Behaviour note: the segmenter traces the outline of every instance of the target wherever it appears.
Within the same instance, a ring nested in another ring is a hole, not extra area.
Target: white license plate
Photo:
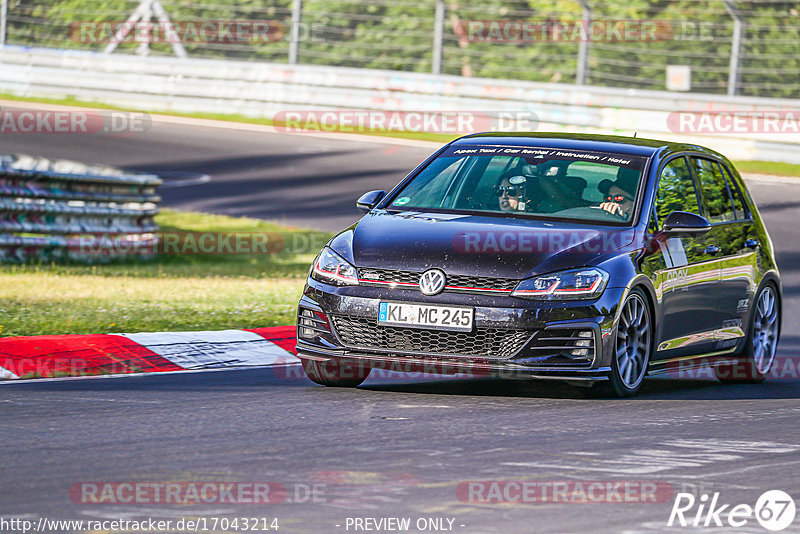
[[[465,331],[472,331],[474,312],[473,308],[406,303],[386,302],[379,303],[378,320],[378,325],[401,326],[442,330]]]

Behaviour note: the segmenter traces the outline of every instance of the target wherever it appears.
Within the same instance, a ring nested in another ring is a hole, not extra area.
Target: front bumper
[[[466,373],[474,375],[507,378],[530,378],[588,382],[606,379],[610,372],[610,357],[617,310],[625,290],[621,288],[608,288],[596,301],[546,302],[530,301],[511,297],[442,293],[434,297],[425,297],[417,290],[376,288],[360,286],[337,287],[309,279],[299,306],[297,349],[299,358],[322,361],[335,358],[356,361],[376,368],[442,374]],[[378,304],[383,300],[475,307],[474,334],[491,333],[482,337],[514,337],[521,340],[515,348],[502,353],[485,354],[474,344],[470,345],[471,353],[465,354],[458,350],[446,351],[447,344],[437,345],[438,338],[447,335],[428,331],[429,350],[420,350],[418,330],[394,328],[392,341],[409,334],[417,343],[393,345],[377,338],[374,343],[354,343],[352,336],[343,338],[343,320],[367,326],[367,334],[384,334],[377,325]],[[590,339],[592,352],[573,346],[578,339]],[[555,351],[563,343],[569,343],[567,350]],[[572,337],[578,332],[583,332],[583,338]]]

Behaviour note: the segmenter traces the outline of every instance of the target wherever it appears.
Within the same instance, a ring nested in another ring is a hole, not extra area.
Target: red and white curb
[[[82,335],[62,335],[0,338],[0,378],[13,379],[31,377],[82,376],[142,372],[162,372],[240,367],[295,365],[300,363],[295,351],[295,326],[281,326],[275,327],[239,330]]]

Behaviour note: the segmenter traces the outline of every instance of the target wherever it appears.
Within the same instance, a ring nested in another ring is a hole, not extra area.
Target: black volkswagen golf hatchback
[[[563,380],[594,394],[634,395],[646,375],[711,365],[720,380],[759,382],[766,378],[775,358],[781,323],[781,285],[771,242],[756,207],[736,169],[723,155],[702,146],[614,136],[491,133],[465,136],[439,149],[389,192],[371,191],[356,203],[366,214],[359,222],[335,236],[314,260],[298,310],[297,350],[309,379],[328,386],[356,386],[365,380],[373,367],[403,371]]]

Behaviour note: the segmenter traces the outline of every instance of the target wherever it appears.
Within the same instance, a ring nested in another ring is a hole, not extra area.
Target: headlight
[[[316,280],[321,281],[335,285],[358,285],[358,278],[356,269],[339,255],[335,253],[332,249],[325,247],[315,260],[310,276]]]
[[[606,286],[609,274],[604,271],[596,268],[587,268],[559,272],[521,281],[513,292],[512,296],[531,299],[546,300],[567,300],[594,299],[601,295]]]

